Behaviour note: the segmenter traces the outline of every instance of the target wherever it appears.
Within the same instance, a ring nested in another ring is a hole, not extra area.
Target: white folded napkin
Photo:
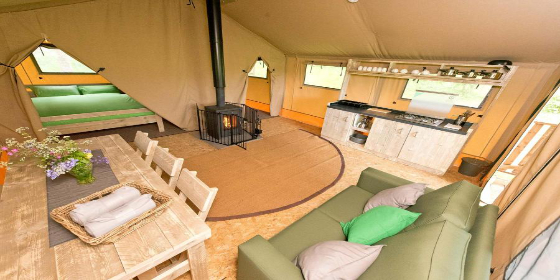
[[[131,220],[156,207],[155,202],[151,199],[152,195],[150,194],[145,194],[132,201],[114,210],[101,215],[87,223],[84,227],[87,233],[94,237],[100,237],[117,227]]]
[[[138,189],[128,186],[124,186],[114,191],[110,194],[99,199],[93,200],[83,204],[76,204],[75,209],[70,212],[70,216],[73,221],[82,226],[83,226],[88,222],[103,214],[111,211],[141,196],[141,194]]]

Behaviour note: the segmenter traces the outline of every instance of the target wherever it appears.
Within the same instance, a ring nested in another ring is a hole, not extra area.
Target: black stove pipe
[[[211,52],[214,85],[216,89],[216,96],[217,106],[221,107],[225,106],[225,69],[223,45],[222,30],[221,9],[220,4],[221,0],[206,0],[207,8],[207,13]]]

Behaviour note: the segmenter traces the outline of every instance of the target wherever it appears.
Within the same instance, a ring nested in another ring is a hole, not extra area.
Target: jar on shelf
[[[467,78],[474,78],[476,77],[476,73],[474,69],[471,69],[466,75]]]
[[[482,71],[478,72],[475,78],[478,79],[484,79],[486,78],[488,74],[485,70],[480,70]]]
[[[438,69],[437,75],[440,76],[445,76],[447,75],[447,71],[449,70],[445,69]]]
[[[498,70],[493,70],[492,73],[489,74],[489,79],[499,80],[501,78],[502,74],[501,72],[498,72]]]
[[[455,76],[457,72],[455,68],[454,67],[450,67],[450,68],[447,72],[447,76]]]

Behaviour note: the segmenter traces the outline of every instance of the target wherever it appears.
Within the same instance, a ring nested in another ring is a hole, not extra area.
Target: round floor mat
[[[220,221],[272,213],[290,208],[305,202],[316,196],[335,184],[340,178],[344,171],[344,159],[338,148],[330,142],[311,133],[301,130],[292,131],[247,143],[247,150],[234,146],[185,159],[185,166],[190,170],[197,171],[199,178],[209,186],[219,188],[217,195],[208,216],[207,221]]]

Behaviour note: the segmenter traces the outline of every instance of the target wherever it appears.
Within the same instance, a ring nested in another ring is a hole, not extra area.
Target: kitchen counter
[[[473,124],[468,122],[464,124],[460,130],[449,129],[444,127],[445,125],[450,123],[452,124],[454,120],[450,119],[445,119],[440,125],[436,126],[422,123],[414,122],[403,119],[397,118],[398,115],[405,113],[404,111],[394,110],[389,109],[380,107],[370,106],[367,108],[359,108],[331,103],[327,106],[330,108],[355,113],[389,120],[402,123],[425,127],[457,134],[466,135]],[[369,108],[375,108],[392,111],[388,113],[386,113],[368,111]]]

